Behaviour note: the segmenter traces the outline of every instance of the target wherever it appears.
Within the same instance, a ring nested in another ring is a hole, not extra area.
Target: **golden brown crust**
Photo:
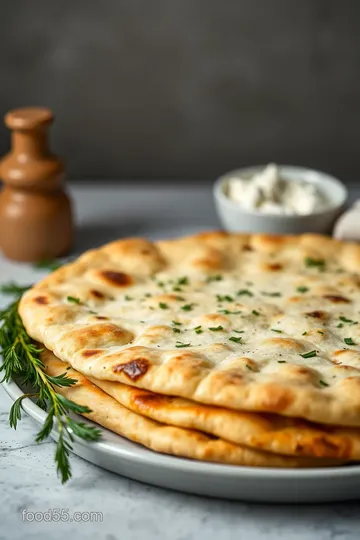
[[[181,396],[199,402],[241,410],[260,411],[305,418],[317,422],[360,426],[360,323],[360,288],[357,273],[360,268],[360,246],[317,235],[290,236],[236,235],[215,232],[153,244],[142,239],[121,240],[86,253],[77,260],[50,275],[25,294],[20,304],[20,313],[28,333],[83,373],[99,379],[122,382],[164,394]],[[104,272],[122,276],[121,283],[104,278]],[[67,301],[69,295],[79,298],[80,304]],[[101,351],[89,356],[86,349]],[[94,295],[94,289],[104,296]]]
[[[233,444],[222,439],[194,430],[168,425],[149,419],[129,410],[89,381],[88,379],[59,360],[52,354],[45,351],[42,355],[42,360],[48,373],[55,376],[64,373],[65,368],[69,377],[75,378],[77,382],[74,386],[57,388],[57,390],[71,400],[79,404],[88,406],[93,412],[83,415],[120,435],[155,451],[193,459],[236,465],[263,467],[294,468],[323,467],[342,464],[342,461],[331,459],[313,459],[292,457],[273,454]]]

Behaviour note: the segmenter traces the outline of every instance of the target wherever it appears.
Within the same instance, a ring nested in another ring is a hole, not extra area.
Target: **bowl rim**
[[[302,220],[313,217],[322,216],[331,211],[337,210],[343,207],[347,201],[349,194],[348,189],[344,183],[336,177],[326,172],[302,166],[283,164],[276,164],[279,169],[285,171],[287,170],[293,173],[299,173],[300,177],[305,174],[313,173],[320,176],[325,183],[334,184],[340,189],[342,195],[338,202],[330,205],[324,209],[316,212],[312,212],[308,214],[278,214],[264,213],[259,210],[250,210],[241,206],[226,196],[223,190],[223,186],[229,179],[229,177],[235,174],[254,172],[265,168],[268,164],[262,165],[260,164],[233,169],[223,174],[214,182],[213,189],[213,195],[215,199],[244,215],[254,216],[265,219],[286,220]],[[310,181],[309,183],[316,183]]]

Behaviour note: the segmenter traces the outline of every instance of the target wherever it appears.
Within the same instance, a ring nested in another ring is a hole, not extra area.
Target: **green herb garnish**
[[[281,363],[286,363],[286,361],[284,360],[279,360],[276,362]]]
[[[218,310],[218,314],[219,313],[227,315],[235,315],[240,314],[243,312],[241,311],[232,311],[225,309],[220,309],[222,310]]]
[[[220,325],[216,327],[209,327],[208,329],[211,331],[222,331],[224,329],[223,326]]]
[[[241,343],[242,341],[242,337],[239,337],[233,336],[228,339],[231,341],[237,343]]]
[[[216,297],[218,302],[233,302],[234,300],[231,296],[227,295],[221,295],[217,294]]]
[[[124,298],[126,301],[130,301],[134,299],[135,298],[128,296],[130,295],[125,295]]]
[[[255,316],[259,316],[261,314],[256,310],[252,310],[252,314]]]
[[[51,260],[44,259],[37,262],[32,266],[37,269],[45,269],[50,271],[54,271],[61,267],[64,264],[59,261],[55,259]]]
[[[194,306],[197,304],[192,303],[190,304],[186,304],[182,306],[181,305],[181,310],[186,311],[192,311]]]
[[[202,327],[200,324],[199,326],[195,327],[194,330],[196,334],[201,334],[203,332]]]
[[[99,439],[101,435],[100,430],[83,422],[72,419],[68,413],[92,413],[88,407],[79,405],[67,399],[56,391],[57,387],[73,386],[77,381],[69,377],[65,368],[64,373],[57,376],[51,376],[45,373],[43,364],[39,355],[42,350],[34,344],[25,329],[18,313],[18,307],[23,288],[21,286],[16,293],[14,285],[10,293],[15,295],[15,300],[0,312],[0,346],[3,357],[3,363],[0,368],[3,373],[2,381],[8,381],[18,378],[32,386],[34,390],[19,397],[11,407],[9,417],[10,426],[16,429],[22,414],[21,405],[24,398],[36,398],[36,403],[43,409],[48,411],[44,424],[36,437],[36,442],[40,442],[48,437],[55,426],[58,432],[58,439],[56,445],[55,459],[57,470],[64,484],[71,476],[69,456],[74,440],[74,435],[86,441],[94,441]]]
[[[160,308],[164,310],[169,309],[168,305],[166,303],[160,302],[159,305]]]
[[[273,329],[272,327],[271,331],[274,332],[278,333],[282,333],[282,331],[277,329]]]
[[[327,387],[329,386],[329,384],[322,380],[319,380],[319,382],[322,386]]]
[[[265,296],[272,297],[280,297],[282,296],[280,292],[262,292],[261,294]]]
[[[320,272],[325,270],[325,260],[323,259],[317,259],[310,257],[306,257],[305,260],[305,265],[310,268],[311,267],[318,268]]]
[[[190,345],[190,343],[184,343],[177,341],[175,346],[178,348],[182,348],[189,347]]]
[[[182,323],[174,320],[172,322],[173,325],[177,325],[178,326],[182,325]]]
[[[32,286],[30,285],[26,285],[22,286],[17,284],[16,283],[11,281],[12,282],[5,283],[7,284],[0,285],[0,293],[6,294],[7,295],[11,295],[20,296],[27,290]]]
[[[187,276],[183,276],[185,277],[182,277],[177,280],[177,284],[180,285],[187,285],[189,284],[189,280]]]
[[[180,333],[181,331],[179,328],[175,327],[171,329],[174,331],[172,332],[176,333]]]
[[[300,356],[306,359],[311,358],[317,356],[317,352],[316,350],[312,350],[312,351],[302,354],[300,354]]]
[[[206,282],[208,283],[221,281],[223,278],[223,276],[219,274],[218,274],[211,276],[207,277]]]
[[[239,296],[246,296],[253,297],[254,295],[250,290],[246,289],[243,289],[239,290],[236,294]]]
[[[351,346],[355,346],[356,344],[351,337],[349,338],[344,338],[345,345],[346,344]]]
[[[300,286],[296,288],[297,292],[301,293],[305,293],[309,291],[309,288],[305,286]]]
[[[67,301],[72,303],[80,305],[81,304],[83,303],[81,301],[80,298],[72,296],[67,296]]]
[[[340,315],[339,320],[345,323],[351,324],[354,325],[358,324],[358,322],[347,318],[345,316],[341,316]]]

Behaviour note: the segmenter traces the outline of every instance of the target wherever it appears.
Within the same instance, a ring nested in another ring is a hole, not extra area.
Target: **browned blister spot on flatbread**
[[[294,395],[292,390],[290,389],[281,388],[274,384],[268,383],[264,388],[264,392],[261,398],[261,408],[267,412],[271,412],[280,414],[288,408],[292,403],[294,399]]]
[[[149,367],[149,361],[145,358],[135,358],[129,362],[121,364],[114,365],[112,369],[114,373],[120,373],[122,372],[133,381],[137,381],[139,379],[148,371]]]
[[[336,304],[339,303],[349,303],[351,302],[350,299],[340,295],[325,295],[322,297],[331,302]]]
[[[107,296],[100,291],[96,289],[92,289],[89,291],[91,296],[98,299],[103,299]]]
[[[40,305],[47,305],[49,302],[48,296],[42,295],[34,298],[34,302]]]
[[[105,316],[101,316],[97,315],[96,314],[95,319],[100,320],[109,320],[109,318]]]
[[[122,345],[130,342],[133,338],[133,334],[130,332],[112,323],[98,323],[70,331],[69,335],[75,344],[77,349],[94,348],[101,346]]]
[[[261,266],[262,270],[266,271],[273,272],[281,271],[283,268],[283,264],[274,262],[264,262],[266,263],[262,263]]]
[[[296,340],[292,338],[283,338],[275,337],[273,338],[269,338],[263,341],[262,343],[263,345],[290,351],[294,351],[301,352],[303,349],[303,345]]]
[[[82,357],[88,358],[97,355],[105,353],[103,349],[86,349],[82,351],[81,352]]]
[[[114,287],[126,287],[130,286],[133,282],[132,277],[125,273],[113,270],[103,270],[99,272],[100,275],[106,283]]]
[[[297,443],[295,448],[297,455],[301,455],[305,456],[312,455],[319,458],[325,457],[330,457],[347,460],[351,456],[352,448],[352,444],[349,438],[344,438],[335,440],[329,436],[325,435],[314,436],[306,438],[301,436],[301,440]]]
[[[305,313],[306,316],[321,320],[321,321],[325,322],[327,321],[329,317],[329,313],[325,311],[321,310],[316,310],[309,312]]]

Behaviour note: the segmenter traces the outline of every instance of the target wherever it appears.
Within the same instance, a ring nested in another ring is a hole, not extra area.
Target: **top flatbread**
[[[80,372],[103,380],[118,381],[162,393],[190,398],[195,401],[237,409],[269,412],[306,418],[317,422],[360,426],[360,277],[360,246],[313,235],[281,237],[261,235],[233,235],[217,232],[153,244],[142,239],[121,240],[84,254],[75,262],[59,269],[28,291],[21,300],[19,311],[28,333]]]

